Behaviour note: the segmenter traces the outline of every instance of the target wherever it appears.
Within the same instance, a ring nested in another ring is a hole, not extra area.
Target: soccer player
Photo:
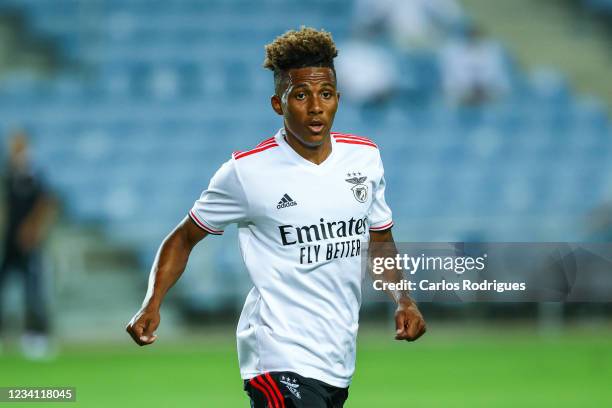
[[[207,235],[221,235],[228,224],[237,223],[242,255],[254,286],[247,297],[237,328],[238,353],[241,375],[253,407],[342,407],[348,395],[348,389],[354,369],[359,310],[361,301],[361,248],[369,242],[392,242],[392,216],[384,197],[385,185],[380,155],[376,144],[367,138],[330,132],[339,101],[333,60],[338,53],[329,33],[308,28],[289,31],[267,46],[264,66],[274,72],[275,93],[271,99],[272,109],[285,120],[282,129],[250,150],[237,152],[219,169],[186,217],[164,241],[153,264],[147,293],[141,309],[128,324],[127,330],[138,345],[152,344],[157,337],[154,333],[160,322],[159,310],[163,297],[185,269],[191,249]],[[425,332],[424,318],[406,292],[392,293],[396,303],[397,340],[415,340]],[[385,274],[385,279],[398,281],[397,270]]]

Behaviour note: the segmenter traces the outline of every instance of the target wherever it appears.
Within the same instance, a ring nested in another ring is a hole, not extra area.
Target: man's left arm
[[[426,325],[424,319],[417,306],[415,301],[410,297],[407,290],[388,290],[387,292],[398,306],[395,312],[396,334],[395,338],[399,340],[414,341],[423,335],[426,331]],[[383,231],[370,231],[370,254],[371,258],[391,258],[395,259],[397,252],[391,230],[391,228]],[[386,282],[400,282],[403,278],[400,270],[395,267],[391,268],[385,268],[383,273],[375,278]]]

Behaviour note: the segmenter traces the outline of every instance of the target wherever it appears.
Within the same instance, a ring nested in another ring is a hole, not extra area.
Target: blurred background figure
[[[27,136],[24,131],[17,131],[10,136],[9,143],[7,165],[4,172],[4,207],[5,211],[3,241],[3,257],[0,266],[0,341],[2,337],[2,309],[4,284],[11,272],[18,273],[24,289],[25,307],[25,332],[22,337],[22,349],[26,357],[36,359],[47,357],[51,351],[49,338],[50,326],[47,300],[41,258],[41,247],[54,218],[55,208],[54,200],[32,163],[29,153]]]
[[[463,20],[462,8],[456,0],[357,0],[355,4],[354,15],[355,30],[361,31],[385,34],[391,38],[395,45],[401,49],[432,48],[445,39],[459,26]]]
[[[467,28],[464,36],[451,39],[440,51],[440,66],[442,74],[442,84],[444,93],[447,100],[454,104],[465,105],[480,105],[500,99],[507,95],[510,91],[510,82],[501,45],[493,39],[486,37],[482,29],[473,25]]]
[[[398,72],[393,55],[389,50],[363,37],[359,37],[340,45],[342,51],[338,58],[336,63],[339,85],[342,90],[342,97],[347,99],[349,103],[355,104],[362,107],[366,110],[370,108],[382,107],[391,100],[395,91],[398,78]]]

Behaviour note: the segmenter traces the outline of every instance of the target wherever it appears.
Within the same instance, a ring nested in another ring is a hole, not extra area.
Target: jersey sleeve
[[[391,228],[393,225],[392,214],[391,210],[387,204],[385,198],[385,189],[386,185],[384,175],[384,168],[379,155],[378,159],[378,163],[380,174],[380,178],[374,187],[372,203],[369,216],[368,217],[370,225],[370,231],[382,231]]]
[[[212,178],[207,189],[203,191],[199,199],[196,200],[189,214],[193,221],[200,227],[211,234],[220,235],[226,226],[233,223],[237,223],[247,218],[248,206],[247,198],[235,167],[235,162],[233,158],[222,165]]]

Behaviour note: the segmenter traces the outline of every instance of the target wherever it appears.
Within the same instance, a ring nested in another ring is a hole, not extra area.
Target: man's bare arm
[[[400,290],[394,291],[387,290],[387,292],[397,305],[395,314],[396,330],[396,340],[402,340],[413,341],[417,339],[426,332],[426,325],[424,319],[417,306],[415,301],[410,297],[407,290],[403,291]],[[391,229],[379,232],[371,231],[370,236],[370,258],[377,258],[382,257],[396,258],[397,251],[392,234]],[[395,268],[385,268],[382,274],[382,278],[383,282],[399,282],[403,279],[401,271]],[[376,279],[381,279],[381,276],[376,276]]]
[[[148,289],[141,308],[134,316],[128,324],[126,330],[137,344],[142,346],[153,343],[157,337],[154,332],[159,325],[160,319],[159,311],[163,300],[167,292],[176,282],[185,270],[191,251],[196,244],[209,234],[198,226],[189,217],[185,217],[181,223],[166,237],[161,246],[155,259],[149,276]]]

